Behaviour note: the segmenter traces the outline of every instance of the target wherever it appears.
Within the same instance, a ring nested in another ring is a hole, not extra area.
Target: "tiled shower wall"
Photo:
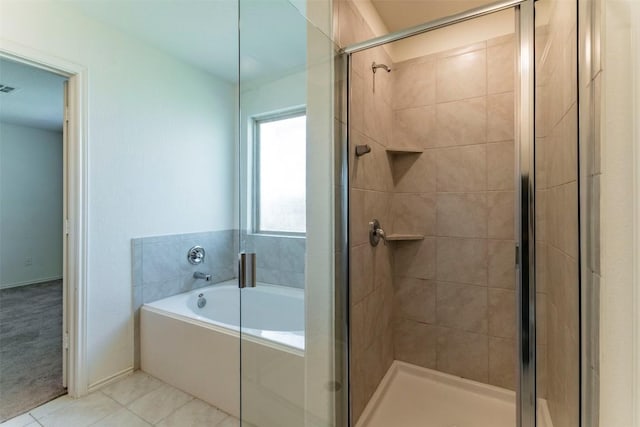
[[[422,154],[400,155],[393,158],[394,193],[391,202],[392,233],[425,234],[423,241],[398,242],[394,244],[394,351],[396,359],[510,389],[515,389],[515,316],[516,308],[514,257],[514,56],[514,36],[505,36],[453,50],[393,64],[393,146],[424,149]]]
[[[577,15],[576,2],[563,0],[548,0],[550,18],[547,27],[539,30],[546,35],[538,39],[536,49],[541,55],[537,60],[537,90],[538,110],[536,114],[537,138],[536,142],[537,250],[538,316],[541,322],[546,318],[546,349],[538,352],[538,371],[546,374],[546,397],[554,427],[575,426],[579,424],[580,372],[580,317],[578,219],[578,115],[577,92]]]
[[[391,66],[391,60],[385,49],[381,47],[353,55],[351,82],[350,171],[350,256],[351,272],[350,303],[352,339],[351,344],[351,384],[353,421],[357,420],[393,360],[392,312],[393,300],[391,247],[381,243],[376,247],[370,246],[368,238],[368,222],[375,218],[388,230],[390,226],[389,203],[394,182],[386,152],[391,140],[391,91],[392,75],[381,70],[375,74],[375,92],[371,65],[373,61]],[[339,1],[339,39],[342,46],[373,37],[373,33],[350,2]],[[370,153],[356,159],[353,146],[366,143],[372,148]]]
[[[509,36],[393,65],[383,47],[352,55],[350,130],[351,332],[351,372],[353,420],[358,419],[393,358],[514,389],[515,364],[514,178],[513,123],[514,38]],[[339,0],[337,7],[339,45],[344,46],[374,36],[352,3]],[[387,234],[425,234],[423,241],[381,243],[376,248],[369,246],[367,224],[373,218],[379,219]],[[391,155],[386,148],[424,148],[423,154]],[[374,79],[371,62],[391,64],[392,73],[377,72]],[[369,144],[372,152],[356,159],[354,145]]]

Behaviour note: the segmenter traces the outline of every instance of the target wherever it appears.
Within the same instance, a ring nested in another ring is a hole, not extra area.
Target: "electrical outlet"
[[[24,266],[31,266],[33,261],[32,258],[33,257],[26,257],[24,262]]]

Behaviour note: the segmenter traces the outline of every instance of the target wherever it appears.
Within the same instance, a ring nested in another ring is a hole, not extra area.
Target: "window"
[[[306,114],[304,110],[254,120],[255,155],[254,200],[254,231],[258,233],[285,234],[303,234],[306,230]]]

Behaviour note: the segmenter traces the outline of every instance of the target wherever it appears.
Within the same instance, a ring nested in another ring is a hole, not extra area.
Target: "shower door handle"
[[[244,253],[240,253],[239,260],[239,270],[238,274],[239,280],[239,288],[256,287],[256,253],[246,253],[242,252]]]

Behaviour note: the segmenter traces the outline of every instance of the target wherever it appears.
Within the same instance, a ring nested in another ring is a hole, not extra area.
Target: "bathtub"
[[[260,397],[259,402],[253,397],[251,404],[243,400],[243,418],[248,421],[261,420],[261,425],[269,425],[264,421],[273,418],[274,422],[286,413],[291,425],[303,421],[304,359],[305,338],[304,331],[304,292],[299,289],[260,283],[254,288],[242,289],[242,300],[236,281],[231,280],[143,305],[140,314],[141,369],[154,376],[237,417],[240,415],[240,385],[241,379],[243,399],[249,396]],[[200,294],[207,302],[202,308],[197,307]],[[240,359],[242,353],[242,376],[240,376]],[[239,320],[242,315],[242,335]],[[240,336],[242,340],[242,352],[240,352]]]

